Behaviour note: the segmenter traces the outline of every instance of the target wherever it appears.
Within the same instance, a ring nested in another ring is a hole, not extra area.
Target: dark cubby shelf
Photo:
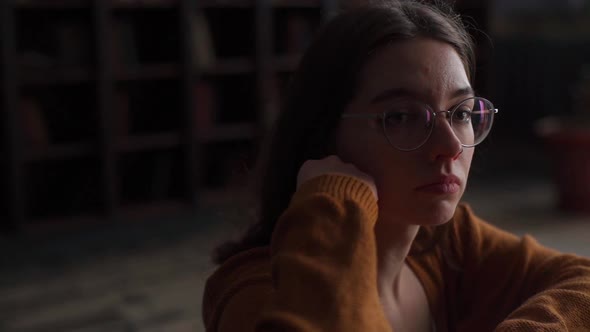
[[[96,77],[89,67],[81,67],[77,68],[50,68],[28,69],[21,69],[22,85],[35,86],[40,85],[51,86],[61,84],[81,83],[85,83],[96,80]]]
[[[302,54],[290,54],[288,55],[281,55],[275,56],[273,60],[273,64],[275,71],[280,72],[292,72],[295,70],[301,59]]]
[[[161,63],[163,64],[143,65],[139,65],[117,71],[116,76],[117,80],[122,81],[146,81],[155,80],[176,79],[180,78],[181,72],[181,67],[176,64],[170,63],[172,64]]]
[[[226,75],[247,74],[254,74],[256,69],[253,58],[243,57],[236,57],[230,58],[219,59],[211,66],[206,68],[202,68],[197,71],[199,74],[213,77],[218,76]]]
[[[310,8],[315,9],[321,6],[321,0],[273,0],[272,5],[277,8]]]
[[[203,13],[203,17],[208,25],[216,58],[223,58],[244,56],[252,58],[256,56],[255,52],[256,48],[253,42],[256,38],[256,12],[255,7],[207,7],[200,9]]]
[[[145,1],[129,0],[106,0],[109,4],[112,9],[137,10],[147,9],[151,10],[172,9],[176,8],[182,0],[149,0]]]
[[[1,183],[8,199],[2,202],[5,214],[1,228],[36,232],[131,219],[142,219],[158,212],[189,211],[197,206],[199,196],[243,180],[256,155],[256,147],[267,130],[269,106],[277,96],[273,86],[275,73],[285,76],[295,68],[306,42],[296,39],[296,51],[279,44],[282,35],[308,39],[307,26],[285,25],[281,20],[293,13],[311,21],[313,29],[335,8],[333,0],[278,0],[267,2],[250,0],[22,0],[0,3],[4,20],[0,23],[5,57],[0,72],[4,85],[0,99],[7,110],[2,118],[3,152],[8,162],[3,165]]]
[[[294,7],[283,6],[273,8],[274,13],[273,32],[274,55],[301,53],[308,47],[314,35],[315,31],[319,28],[322,21],[322,12],[318,11],[316,7],[312,6],[306,7]]]
[[[234,124],[215,126],[212,130],[207,132],[203,134],[198,139],[199,141],[204,143],[230,141],[251,140],[256,138],[258,130],[258,126],[254,123],[237,123],[239,124]]]
[[[228,8],[230,9],[235,8],[251,8],[256,6],[256,0],[200,0],[198,5],[202,8],[221,8],[219,9]]]
[[[176,148],[181,144],[181,140],[178,134],[174,133],[164,133],[160,134],[142,135],[122,137],[118,138],[117,150],[124,152],[141,151],[147,151],[155,149]]]
[[[44,0],[20,0],[15,2],[14,6],[19,9],[52,10],[82,9],[86,8],[90,8],[92,4],[92,0],[50,0],[52,1]]]
[[[49,86],[31,86],[23,87],[17,100],[18,118],[19,131],[21,131],[25,150],[29,147],[33,149],[46,146],[80,142],[91,140],[97,136],[99,130],[96,125],[98,115],[97,102],[95,94],[95,85],[89,82],[85,83],[68,83],[60,82],[63,84],[56,84]]]
[[[35,72],[42,74],[46,71],[58,71],[82,68],[87,69],[92,68],[96,61],[96,49],[92,39],[95,32],[95,27],[92,23],[93,13],[91,6],[67,7],[52,10],[42,7],[36,7],[32,6],[24,8],[17,8],[11,12],[14,16],[16,63],[22,72],[26,73]],[[46,1],[47,5],[52,1]]]
[[[44,161],[70,159],[90,156],[94,153],[95,154],[97,149],[92,143],[71,143],[69,144],[60,144],[32,149],[27,152],[25,159],[30,162],[40,162]]]
[[[148,135],[157,133],[180,132],[182,127],[182,92],[180,79],[152,79],[148,80],[138,80],[119,82],[115,91],[115,101],[112,124],[116,124],[120,135]]]
[[[122,66],[127,66],[169,63],[175,63],[180,64],[182,50],[178,10],[177,5],[164,8],[137,9],[122,11],[111,11],[111,17],[114,22],[113,34],[117,43],[114,44],[115,60]]]
[[[232,124],[248,122],[255,122],[257,118],[257,109],[255,75],[235,75],[219,76],[214,79],[212,83],[217,95],[215,106],[215,114],[214,123],[223,124]],[[231,98],[225,98],[222,96],[230,96],[234,96]]]
[[[93,214],[100,213],[102,199],[101,172],[99,164],[95,158],[91,157],[69,159],[36,161],[27,165],[25,169],[26,178],[25,185],[25,190],[27,194],[27,217],[33,220],[38,219],[56,218],[63,216],[73,216],[83,214]]]
[[[119,159],[118,165],[119,175],[118,179],[121,191],[121,205],[138,204],[142,204],[153,202],[175,200],[183,200],[183,189],[182,150],[176,147],[171,148],[154,148],[143,150],[139,150],[122,153]]]

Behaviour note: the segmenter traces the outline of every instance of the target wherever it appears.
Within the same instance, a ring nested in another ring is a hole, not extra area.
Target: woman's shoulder
[[[214,271],[207,279],[205,284],[203,300],[203,319],[208,327],[213,321],[219,318],[219,314],[232,297],[241,291],[251,286],[258,286],[265,285],[272,289],[272,283],[270,263],[270,251],[268,247],[257,247],[239,253],[231,257],[217,267]]]
[[[261,246],[242,251],[230,257],[217,267],[208,279],[208,283],[215,283],[225,281],[235,281],[247,277],[263,274],[270,273],[270,248],[267,246]]]
[[[453,227],[471,227],[473,223],[484,222],[476,214],[471,206],[468,202],[460,202],[457,207],[454,215],[452,221],[454,223]]]
[[[516,240],[516,236],[505,231],[491,224],[479,217],[469,203],[461,202],[457,207],[453,216],[449,222],[440,226],[431,226],[423,227],[420,232],[414,244],[414,252],[427,253],[426,255],[418,255],[424,258],[443,260],[461,261],[466,254],[486,245],[507,240],[512,241]]]
[[[455,240],[463,240],[465,245],[469,244],[474,245],[478,243],[483,243],[499,241],[515,241],[519,238],[517,236],[483,219],[475,213],[473,208],[467,203],[460,203],[456,210],[455,214],[453,218],[451,227],[452,231],[451,234]],[[498,222],[496,219],[494,222]]]

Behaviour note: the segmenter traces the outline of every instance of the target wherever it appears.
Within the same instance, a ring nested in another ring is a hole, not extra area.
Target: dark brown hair
[[[342,112],[355,95],[361,70],[374,50],[392,42],[420,37],[432,38],[449,44],[458,52],[470,80],[473,80],[474,56],[473,42],[462,22],[449,6],[441,2],[430,3],[408,0],[371,2],[349,8],[331,19],[320,31],[303,57],[293,77],[268,146],[261,156],[259,169],[260,181],[257,219],[240,240],[228,242],[218,247],[213,256],[214,262],[220,264],[228,258],[244,250],[269,244],[274,227],[281,214],[287,207],[296,187],[296,178],[300,167],[307,159],[320,159],[333,153],[332,139]],[[437,228],[431,243],[435,244],[445,230],[445,225]],[[422,251],[433,249],[432,245]]]

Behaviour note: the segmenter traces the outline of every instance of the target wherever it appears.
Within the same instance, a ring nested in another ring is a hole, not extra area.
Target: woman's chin
[[[417,208],[417,212],[420,216],[416,219],[418,225],[425,226],[435,226],[442,225],[450,221],[455,213],[456,208],[458,204],[458,201],[452,200],[443,200],[433,204],[425,206],[421,208]]]

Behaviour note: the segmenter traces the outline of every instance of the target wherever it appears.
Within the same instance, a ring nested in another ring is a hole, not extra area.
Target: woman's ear
[[[327,141],[325,146],[325,150],[326,156],[334,155],[338,155],[337,136],[338,138],[338,127],[333,130],[332,130],[331,134],[327,137]]]
[[[331,153],[339,157],[343,161],[348,163],[351,162],[350,155],[349,147],[347,147],[346,143],[348,139],[346,137],[346,129],[342,129],[342,125],[338,125],[332,133],[330,139],[330,147]]]
[[[306,159],[320,160],[329,156],[337,154],[337,139],[338,127],[334,128],[327,128],[324,130],[319,129],[312,134],[307,137],[307,146],[306,150],[308,155]]]

